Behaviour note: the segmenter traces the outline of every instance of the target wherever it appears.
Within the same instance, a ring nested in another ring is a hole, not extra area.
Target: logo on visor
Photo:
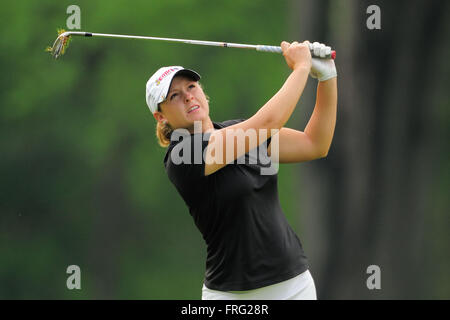
[[[178,70],[181,68],[172,68],[167,70],[155,81],[156,85],[159,85],[165,77],[169,75],[173,72]]]

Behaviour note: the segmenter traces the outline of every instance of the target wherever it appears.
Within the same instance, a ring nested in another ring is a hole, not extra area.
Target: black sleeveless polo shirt
[[[238,291],[256,289],[293,278],[308,269],[308,262],[299,239],[287,222],[279,202],[277,183],[277,169],[272,175],[261,174],[261,170],[271,166],[266,147],[270,144],[270,138],[259,146],[256,153],[249,152],[245,156],[245,163],[238,159],[210,175],[204,176],[205,163],[203,155],[207,146],[210,133],[198,133],[173,136],[164,159],[164,164],[169,178],[185,202],[193,219],[207,245],[207,254],[205,278],[204,283],[210,289],[224,291]],[[244,120],[231,120],[223,122],[213,122],[214,128],[219,129],[238,123]],[[250,160],[257,153],[257,159]],[[184,159],[180,164],[180,156]]]

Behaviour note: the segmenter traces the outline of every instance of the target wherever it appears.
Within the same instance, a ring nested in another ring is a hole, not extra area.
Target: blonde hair
[[[160,146],[164,148],[168,147],[170,144],[170,139],[172,134],[174,130],[170,125],[170,124],[166,122],[164,123],[159,122],[161,121],[157,121],[156,130],[156,137]],[[208,95],[204,92],[206,99],[209,104],[210,100],[210,99]],[[158,111],[162,112],[161,111],[160,104],[158,104]],[[200,82],[197,82],[199,86],[203,89],[203,87]]]

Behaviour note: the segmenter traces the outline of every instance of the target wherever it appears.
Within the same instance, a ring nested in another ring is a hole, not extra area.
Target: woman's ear
[[[167,123],[167,120],[161,112],[157,111],[153,114],[153,115],[156,121],[165,124]]]

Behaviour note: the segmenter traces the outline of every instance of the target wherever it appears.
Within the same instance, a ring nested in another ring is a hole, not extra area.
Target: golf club
[[[253,45],[232,43],[196,40],[179,39],[141,36],[127,35],[94,33],[79,31],[71,31],[67,32],[61,32],[55,41],[52,47],[47,49],[55,59],[64,54],[67,47],[69,38],[72,36],[97,37],[122,38],[132,39],[155,40],[175,42],[179,42],[188,44],[199,45],[214,46],[234,48],[255,49],[256,51],[282,53],[281,47],[277,46],[259,45]],[[335,59],[336,53],[333,49],[331,53],[324,57],[316,56],[312,50],[311,53],[313,57],[327,59]]]

